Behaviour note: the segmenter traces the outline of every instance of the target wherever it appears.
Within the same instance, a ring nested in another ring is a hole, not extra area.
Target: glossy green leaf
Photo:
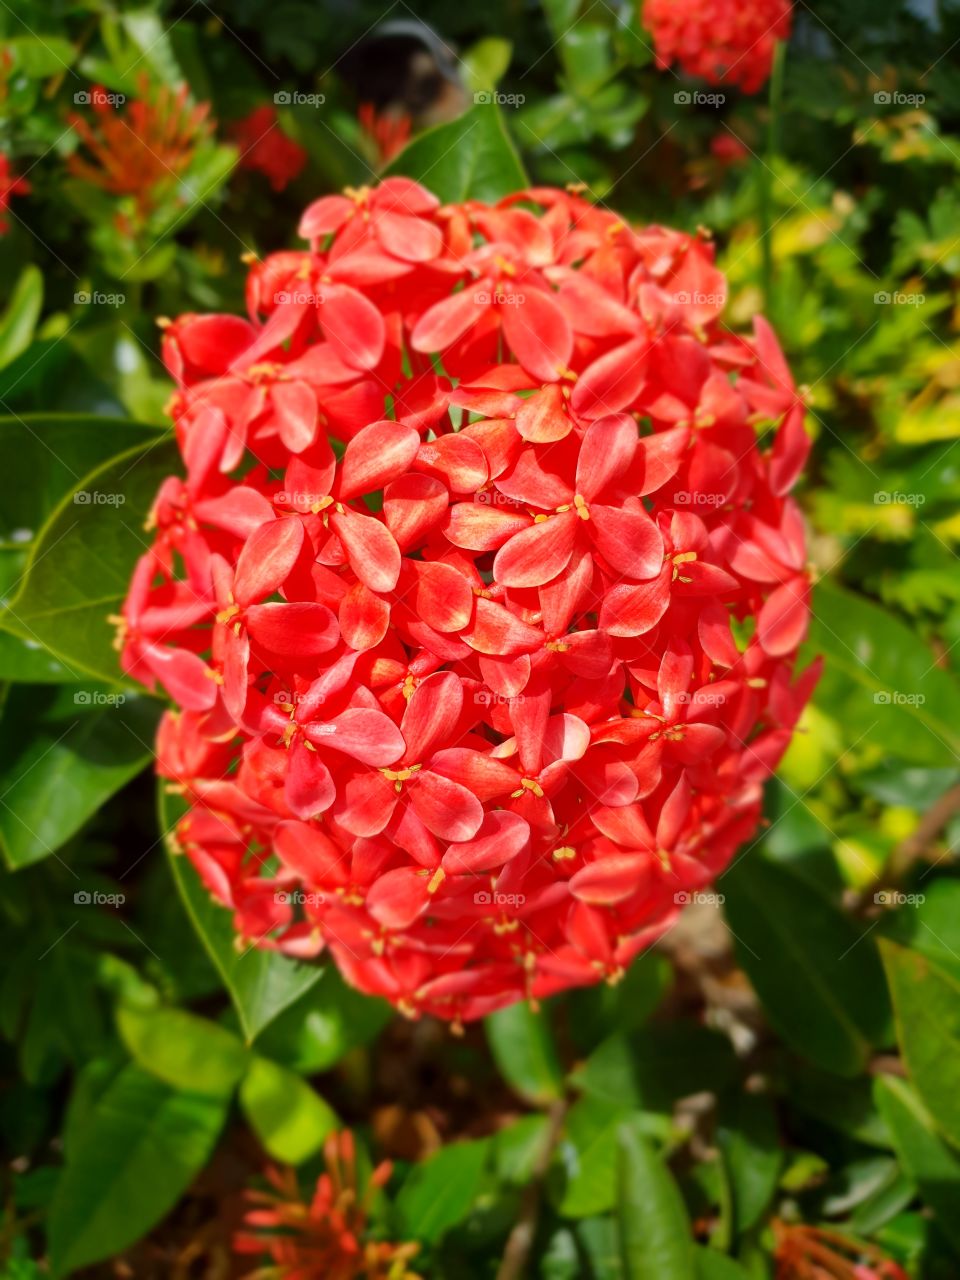
[[[736,1059],[728,1038],[721,1034],[690,1022],[677,1022],[651,1026],[632,1036],[616,1034],[609,1037],[570,1075],[570,1082],[591,1096],[624,1106],[665,1113],[671,1112],[677,1099],[706,1089],[721,1090],[731,1083],[737,1075]]]
[[[399,154],[386,171],[386,175],[403,175],[420,182],[446,203],[473,199],[494,202],[528,185],[528,180],[514,146],[508,135],[499,109],[488,91],[487,100],[481,101],[456,120],[429,129],[420,135]]]
[[[27,264],[14,286],[0,320],[0,368],[4,367],[26,350],[31,343],[42,308],[43,296],[43,274],[34,264]]]
[[[61,74],[68,71],[76,56],[76,49],[71,42],[60,36],[47,33],[35,33],[30,35],[20,35],[4,40],[4,48],[12,54],[16,66],[27,76],[38,79]]]
[[[0,847],[8,864],[15,869],[43,859],[63,845],[115,793],[150,763],[159,710],[157,702],[145,696],[107,692],[94,686],[11,686],[0,713]]]
[[[825,671],[816,695],[817,702],[842,724],[852,739],[872,742],[914,764],[953,766],[960,751],[960,682],[939,667],[934,656],[913,631],[881,607],[825,580],[818,585],[814,598],[810,650],[825,654]]]
[[[510,41],[496,36],[481,39],[465,50],[460,61],[463,78],[466,88],[472,93],[494,90],[509,67],[512,54],[512,46]]]
[[[240,1104],[248,1121],[271,1158],[295,1165],[300,1164],[320,1150],[326,1137],[340,1126],[337,1115],[318,1093],[297,1074],[263,1057],[255,1056],[241,1082],[239,1096]]]
[[[617,1167],[618,1133],[624,1118],[625,1107],[610,1102],[584,1097],[572,1106],[566,1118],[563,1139],[558,1148],[557,1162],[563,1169],[561,1189],[556,1199],[556,1210],[565,1217],[578,1218],[603,1213],[613,1209],[617,1202]]]
[[[777,1120],[772,1103],[766,1096],[741,1091],[726,1096],[721,1102],[715,1140],[726,1168],[730,1183],[733,1203],[733,1227],[736,1234],[746,1232],[758,1222],[773,1198],[782,1161]]]
[[[892,996],[898,1041],[909,1075],[921,1099],[949,1140],[960,1147],[960,981],[923,955],[883,938],[879,944]]]
[[[923,1198],[932,1210],[942,1231],[956,1252],[960,1255],[960,1218],[957,1214],[957,1206],[960,1201],[960,1159],[938,1135],[934,1121],[911,1086],[897,1077],[881,1076],[875,1082],[875,1094],[878,1106],[888,1125],[903,1169],[919,1189]]]
[[[622,1124],[618,1132],[618,1154],[617,1173],[620,1250],[625,1280],[696,1280],[697,1272],[691,1228],[684,1203],[675,1181],[659,1155],[641,1132],[636,1119]]]
[[[714,1249],[703,1246],[695,1246],[696,1280],[749,1280],[749,1274],[738,1261]]]
[[[149,544],[142,525],[163,479],[178,470],[178,453],[171,440],[127,451],[82,478],[59,504],[33,544],[21,587],[0,619],[5,627],[25,639],[40,642],[73,671],[109,681],[119,681],[120,673],[113,644],[114,630],[107,617],[120,611],[136,561]]]
[[[479,1192],[491,1145],[489,1140],[454,1143],[443,1148],[430,1158],[412,1168],[399,1192],[395,1206],[404,1238],[410,1237],[429,1243],[436,1241],[448,1230],[468,1216]]]
[[[771,1024],[799,1054],[840,1075],[854,1075],[863,1067],[873,1047],[884,1043],[888,1035],[889,1009],[882,969],[874,942],[858,924],[786,866],[753,854],[737,860],[718,882],[726,897],[725,912],[734,940],[737,958],[756,990]]]
[[[393,1016],[393,1010],[385,1000],[365,995],[347,985],[334,966],[328,965],[323,968],[323,980],[315,984],[275,1018],[263,1032],[258,1043],[261,1052],[301,1074],[315,1074],[330,1068],[356,1047],[370,1043]]]
[[[528,1002],[518,1002],[485,1018],[485,1029],[489,1046],[500,1072],[516,1091],[532,1103],[539,1104],[562,1097],[564,1078],[549,1019],[548,1006],[535,1011]]]
[[[960,982],[960,881],[949,878],[923,880],[922,891],[915,901],[907,901],[881,918],[877,931],[884,936],[927,957],[938,968]]]
[[[593,1048],[606,1036],[616,1031],[631,1031],[643,1025],[658,1006],[672,981],[673,970],[666,956],[650,950],[632,962],[623,978],[615,984],[601,983],[593,987],[577,989],[567,995],[566,1000],[570,1009],[569,1028],[578,1048],[587,1051]]]
[[[249,1053],[238,1038],[218,1024],[184,1010],[172,1008],[137,1008],[120,1006],[116,1016],[118,1032],[131,1055],[142,1068],[174,1088],[217,1097],[228,1097],[248,1067]]]
[[[324,971],[320,966],[302,964],[280,954],[251,947],[237,951],[231,912],[212,899],[186,857],[172,846],[168,833],[183,810],[182,801],[166,795],[161,785],[158,791],[161,829],[165,834],[173,875],[189,916],[233,1001],[246,1042],[251,1044],[269,1023],[319,981]]]
[[[226,1116],[226,1099],[175,1091],[134,1064],[123,1069],[92,1105],[71,1146],[50,1213],[49,1238],[54,1274],[62,1276],[97,1261],[111,1257],[142,1236],[169,1211],[209,1159]]]

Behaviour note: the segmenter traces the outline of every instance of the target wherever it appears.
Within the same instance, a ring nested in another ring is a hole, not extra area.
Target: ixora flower
[[[234,1250],[239,1254],[270,1258],[270,1264],[248,1273],[247,1280],[308,1280],[321,1277],[325,1280],[419,1280],[406,1264],[418,1250],[416,1243],[400,1245],[368,1239],[366,1231],[370,1197],[390,1177],[390,1162],[381,1163],[372,1173],[362,1195],[358,1190],[354,1136],[346,1130],[328,1137],[324,1147],[325,1168],[309,1201],[302,1198],[295,1170],[268,1168],[265,1175],[270,1189],[247,1191],[250,1208],[244,1216],[244,1229],[234,1238]]]
[[[238,167],[261,173],[268,178],[273,191],[280,192],[301,173],[308,159],[308,153],[284,132],[280,126],[276,109],[268,105],[262,105],[231,125],[229,132],[239,150]]]
[[[329,950],[349,982],[409,1013],[470,1020],[515,1001],[619,977],[758,827],[762,785],[782,756],[818,672],[793,670],[809,612],[803,524],[789,491],[807,456],[802,404],[771,328],[759,317],[748,336],[721,325],[726,286],[707,239],[657,227],[639,229],[565,191],[535,188],[491,205],[445,205],[409,179],[390,178],[376,188],[320,198],[300,221],[307,249],[277,253],[251,266],[247,317],[186,315],[164,327],[163,355],[178,386],[171,405],[186,474],[165,481],[150,517],[155,540],[134,573],[118,636],[125,670],[175,700],[159,732],[159,771],[189,804],[174,836],[212,894],[231,911],[241,940],[303,958]]]
[[[31,185],[25,178],[17,176],[12,172],[9,156],[0,151],[0,235],[6,234],[9,229],[9,220],[5,215],[10,208],[11,197],[27,195],[31,190]]]
[[[686,73],[716,85],[725,84],[740,86],[746,93],[756,93],[769,78],[776,41],[789,37],[792,16],[790,0],[644,0],[642,21],[652,35],[658,67],[665,69],[676,63]]]

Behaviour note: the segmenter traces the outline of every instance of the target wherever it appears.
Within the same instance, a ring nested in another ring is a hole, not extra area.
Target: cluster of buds
[[[308,249],[276,253],[250,266],[248,316],[186,315],[165,327],[164,358],[178,385],[171,408],[186,475],[165,481],[150,517],[156,539],[136,569],[119,628],[123,670],[175,700],[159,731],[159,769],[190,805],[174,836],[212,894],[232,911],[240,940],[304,958],[329,950],[349,982],[410,1014],[429,1013],[460,1022],[509,1004],[620,976],[757,828],[763,783],[777,765],[817,676],[793,674],[810,607],[802,518],[788,492],[807,455],[802,403],[772,331],[759,317],[750,336],[721,326],[726,287],[708,239],[658,227],[637,230],[573,192],[536,188],[499,202],[444,205],[412,180],[394,179],[311,204],[299,225]]]

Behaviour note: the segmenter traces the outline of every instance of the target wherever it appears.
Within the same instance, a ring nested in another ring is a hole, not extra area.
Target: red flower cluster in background
[[[239,150],[238,168],[262,173],[269,181],[273,191],[280,192],[301,173],[308,159],[306,150],[290,138],[280,126],[275,108],[268,105],[262,105],[231,126],[230,135]]]
[[[235,1237],[234,1250],[241,1255],[269,1256],[273,1264],[248,1273],[247,1280],[363,1280],[419,1280],[406,1264],[418,1251],[417,1244],[396,1244],[365,1239],[370,1196],[389,1179],[392,1167],[387,1161],[374,1168],[363,1194],[358,1191],[355,1142],[350,1130],[331,1135],[324,1144],[325,1171],[319,1178],[309,1203],[303,1200],[294,1169],[265,1171],[272,1190],[246,1192],[252,1206],[244,1217],[244,1230]]]
[[[738,85],[747,93],[756,93],[769,78],[776,41],[786,39],[790,33],[792,10],[789,0],[644,0],[642,18],[653,39],[657,65],[664,70],[677,63],[686,74],[704,79],[707,83]]]
[[[6,234],[9,229],[9,219],[4,216],[10,208],[10,201],[13,196],[21,196],[29,194],[31,190],[31,185],[25,178],[15,175],[12,171],[9,157],[4,153],[0,151],[0,235]]]
[[[474,201],[444,206],[414,182],[398,178],[311,204],[300,224],[309,249],[275,253],[250,269],[248,316],[185,315],[165,329],[164,358],[179,387],[171,405],[186,475],[166,481],[154,506],[155,543],[137,567],[120,625],[123,669],[175,699],[159,733],[159,767],[190,803],[175,838],[247,942],[307,958],[329,948],[348,981],[409,1013],[473,1019],[516,1000],[619,977],[757,828],[763,782],[778,764],[816,675],[792,676],[809,609],[803,523],[788,492],[808,453],[801,403],[773,333],[760,317],[750,338],[721,327],[726,286],[708,241],[656,226],[638,230],[576,195],[548,188],[522,192],[492,207]]]

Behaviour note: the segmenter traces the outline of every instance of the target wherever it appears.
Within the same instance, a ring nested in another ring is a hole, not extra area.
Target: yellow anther
[[[574,498],[574,504],[577,514],[581,519],[588,520],[590,516],[588,505],[586,501],[580,494],[576,494]]]
[[[570,860],[576,857],[576,850],[570,846],[561,846],[554,850],[552,856],[555,861]]]
[[[442,867],[438,867],[434,873],[427,887],[428,894],[435,894],[447,875]]]
[[[233,603],[226,608],[216,614],[215,621],[220,624],[225,625],[231,622],[240,612],[239,606]]]

